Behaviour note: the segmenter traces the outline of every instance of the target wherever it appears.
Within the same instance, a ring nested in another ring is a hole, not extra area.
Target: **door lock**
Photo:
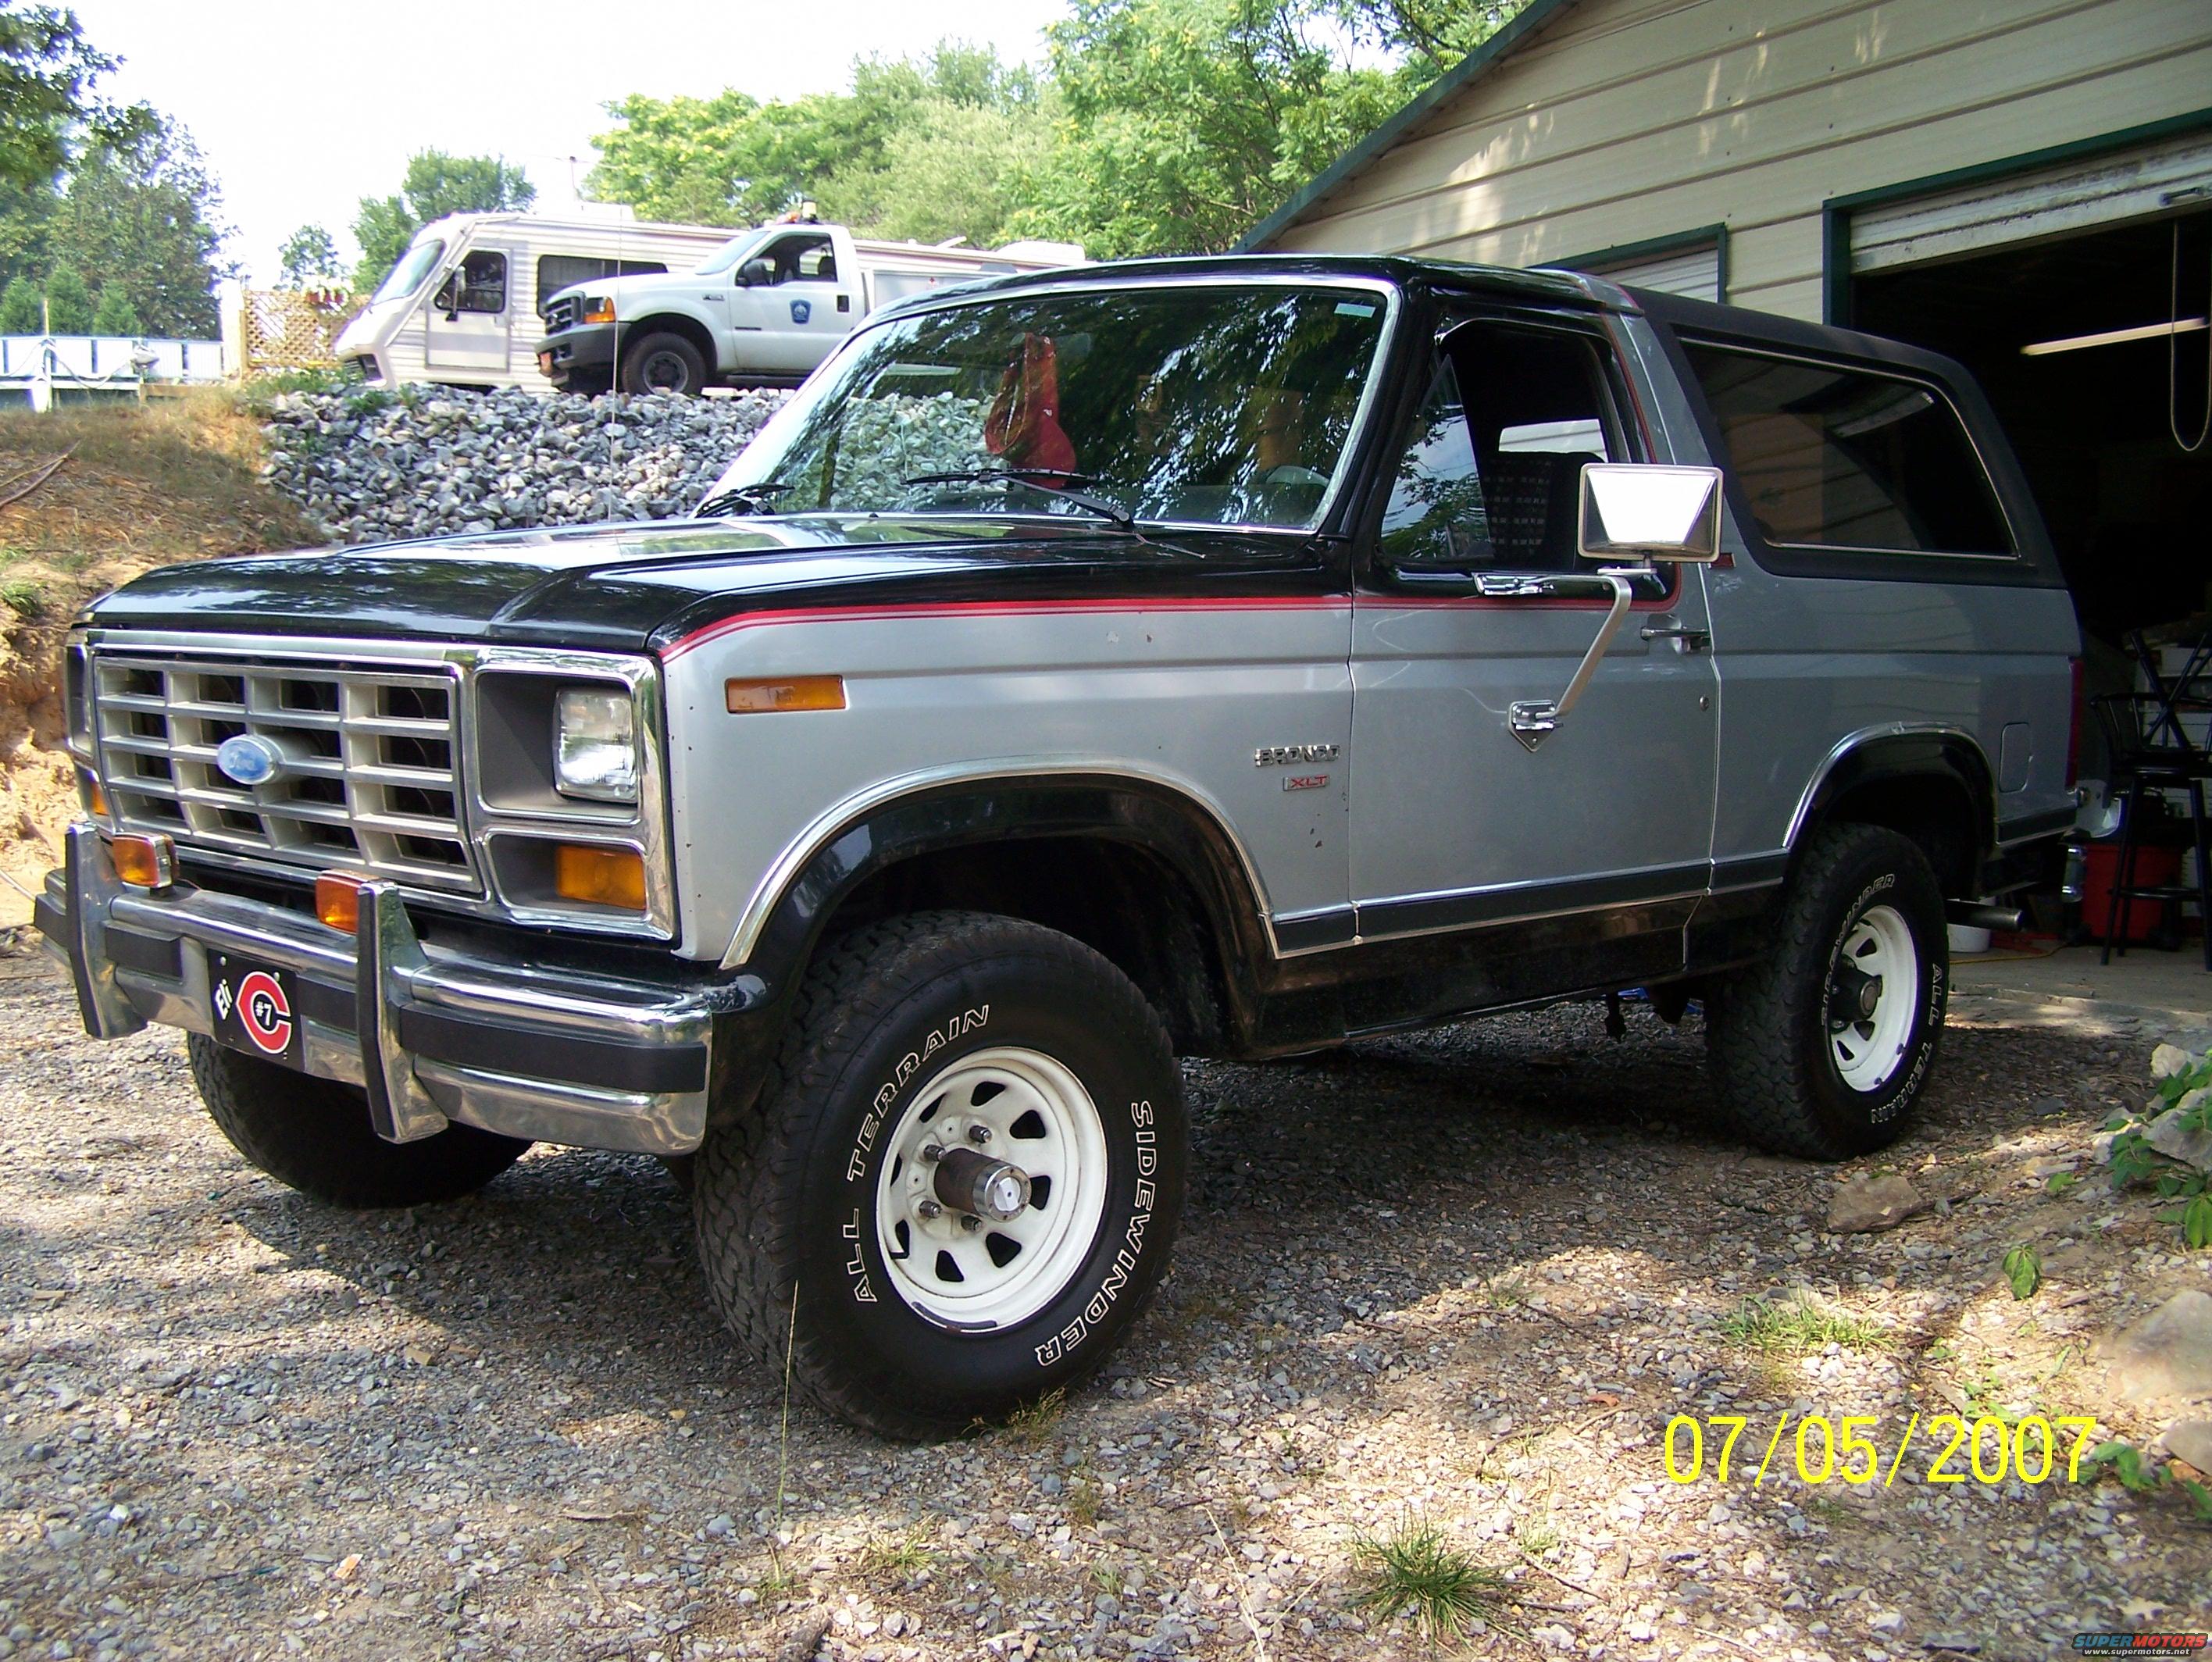
[[[1668,639],[1675,641],[1684,653],[1692,653],[1710,648],[1712,640],[1709,631],[1683,625],[1677,619],[1668,616],[1658,619],[1641,628],[1640,636],[1645,642]]]

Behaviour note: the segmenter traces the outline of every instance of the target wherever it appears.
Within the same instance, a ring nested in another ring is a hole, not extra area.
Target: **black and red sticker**
[[[301,1064],[301,1025],[297,1015],[294,984],[287,970],[212,951],[209,957],[214,1035],[220,1042],[246,1052],[295,1067]]]

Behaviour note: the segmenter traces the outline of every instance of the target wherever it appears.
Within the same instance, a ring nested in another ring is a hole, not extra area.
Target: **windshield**
[[[416,290],[440,261],[446,247],[442,240],[433,240],[411,246],[378,288],[372,299],[371,305],[405,297]]]
[[[1382,341],[1388,297],[1375,288],[1158,284],[1100,291],[1033,294],[933,309],[869,328],[784,408],[730,467],[713,494],[755,486],[763,507],[775,513],[900,511],[1085,513],[1084,505],[1018,482],[1066,487],[1134,519],[1163,523],[1309,528],[1318,519]]]
[[[723,245],[702,264],[695,270],[694,275],[705,276],[718,275],[733,269],[750,251],[762,241],[770,227],[758,227],[738,235]]]

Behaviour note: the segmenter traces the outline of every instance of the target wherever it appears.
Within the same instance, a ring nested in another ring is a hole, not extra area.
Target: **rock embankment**
[[[727,398],[689,398],[659,395],[544,397],[514,390],[483,394],[413,388],[397,394],[364,388],[337,392],[285,394],[273,401],[267,421],[265,477],[333,543],[356,543],[501,529],[668,517],[687,510],[788,395],[781,391],[746,391]]]

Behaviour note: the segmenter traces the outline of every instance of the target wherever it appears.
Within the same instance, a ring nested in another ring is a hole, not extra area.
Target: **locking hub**
[[[971,1216],[1005,1222],[1018,1217],[1030,1204],[1030,1177],[1017,1165],[968,1148],[946,1148],[934,1165],[932,1186],[937,1198],[947,1207]]]

